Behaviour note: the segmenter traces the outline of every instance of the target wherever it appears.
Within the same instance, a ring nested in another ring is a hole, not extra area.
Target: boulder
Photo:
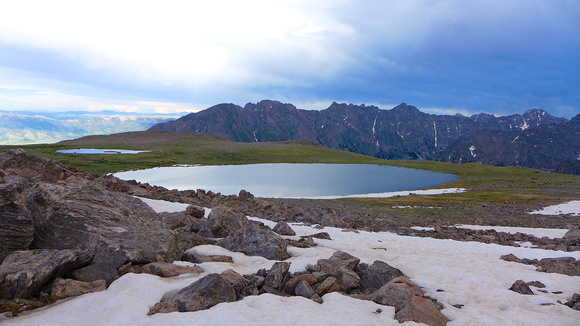
[[[543,272],[552,273],[558,273],[571,276],[580,276],[580,261],[572,257],[560,257],[556,258],[544,258],[539,261],[539,266],[538,270]]]
[[[162,277],[174,277],[183,274],[199,274],[205,272],[202,268],[198,266],[184,266],[176,265],[171,263],[163,262],[155,262],[144,265],[141,269],[141,272],[144,273],[155,275]]]
[[[287,222],[283,221],[280,221],[274,226],[273,231],[279,235],[292,236],[296,235],[295,231],[289,226]]]
[[[568,302],[564,303],[564,305],[565,305],[575,310],[576,310],[580,311],[580,293],[574,293],[572,297]]]
[[[344,267],[351,270],[355,270],[355,269],[358,265],[360,261],[360,259],[349,254],[349,253],[339,250],[335,252],[334,252],[332,256],[328,259],[335,261],[339,261],[343,267]]]
[[[444,326],[450,321],[446,316],[442,314],[435,304],[429,299],[417,296],[413,296],[408,304],[395,314],[395,318],[401,323],[408,321],[412,321],[425,324],[432,326]]]
[[[387,283],[396,278],[404,275],[400,270],[391,266],[383,261],[375,260],[371,265],[365,268],[359,268],[359,274],[361,278],[361,291],[365,294],[369,294],[377,290]]]
[[[332,277],[327,277],[320,284],[319,283],[317,295],[322,296],[325,294],[339,291],[340,287],[336,282],[336,278]]]
[[[239,197],[241,201],[250,201],[254,200],[254,195],[249,192],[245,190],[241,190],[239,193],[238,197]]]
[[[295,288],[295,293],[297,296],[301,296],[309,299],[313,297],[315,295],[315,291],[312,288],[309,283],[303,280],[299,282],[298,283]]]
[[[203,218],[205,215],[205,209],[201,207],[195,205],[191,205],[187,207],[185,211],[185,214],[193,217],[199,219]]]
[[[67,250],[45,249],[35,249],[37,250],[16,251],[6,257],[0,266],[0,299],[29,298],[36,294],[39,289],[54,278],[62,276],[72,270],[83,266],[89,263],[92,258],[91,254],[85,250]]]
[[[360,287],[360,278],[357,273],[352,270],[347,268],[341,261],[328,259],[321,259],[317,261],[316,270],[319,272],[335,278],[336,282],[339,286],[339,290],[344,292],[348,292],[356,288]]]
[[[248,219],[241,213],[236,212],[233,208],[222,205],[212,209],[205,224],[198,233],[200,235],[204,237],[215,238],[222,238],[230,236],[249,227],[250,223]]]
[[[283,260],[288,258],[287,245],[284,239],[270,230],[264,229],[249,228],[237,233],[234,235],[218,241],[217,245],[232,251],[242,252],[251,256],[260,256],[272,260]]]
[[[0,169],[5,170],[7,174],[16,174],[29,181],[29,182],[44,181],[57,181],[65,179],[66,176],[79,171],[69,168],[67,169],[55,160],[38,157],[29,153],[22,149],[13,149],[6,152],[0,153]]]
[[[114,281],[120,277],[117,271],[113,264],[107,263],[92,263],[92,264],[82,268],[77,269],[66,275],[76,280],[84,282],[93,282],[99,280],[104,280],[107,287]]]
[[[276,262],[268,272],[264,282],[263,286],[275,289],[280,291],[284,289],[285,284],[288,279],[288,274],[290,263],[286,262]]]
[[[95,185],[83,186],[68,185],[64,182],[54,184],[39,182],[28,191],[26,198],[28,208],[35,222],[35,235],[33,244],[36,248],[65,249],[84,249],[93,251],[98,255],[103,252],[116,252],[122,262],[114,267],[118,268],[123,262],[146,263],[157,261],[171,261],[179,259],[185,249],[191,247],[191,243],[187,243],[187,238],[176,230],[168,230],[160,217],[146,204],[140,200],[129,195],[107,191]]]
[[[369,300],[373,301],[378,304],[391,306],[395,307],[395,310],[398,311],[404,308],[411,300],[415,295],[412,287],[405,283],[395,282],[389,282],[377,290],[371,293],[367,296]]]
[[[317,283],[318,280],[316,276],[312,274],[306,273],[308,274],[302,274],[296,277],[294,277],[288,280],[285,285],[283,289],[284,292],[291,295],[295,294],[295,290],[296,286],[299,282],[304,281],[308,283],[311,286]]]
[[[530,295],[534,295],[533,291],[530,288],[527,283],[522,280],[518,280],[508,289],[510,290],[521,294]]]
[[[230,284],[235,290],[237,299],[240,300],[245,296],[249,295],[250,293],[253,294],[253,292],[249,292],[243,293],[244,289],[249,286],[251,282],[243,276],[231,269],[228,269],[219,275]]]
[[[210,308],[222,302],[231,302],[236,301],[236,294],[234,289],[223,277],[216,273],[212,273],[198,280],[179,291],[168,299],[163,300],[157,304],[150,310],[149,314],[174,311],[186,312],[202,310]]]
[[[34,222],[30,213],[21,205],[20,200],[23,190],[21,186],[14,184],[1,184],[0,190],[0,264],[6,256],[15,251],[28,249],[34,238]]]
[[[51,289],[51,296],[59,298],[64,298],[77,296],[82,295],[88,293],[98,292],[106,290],[107,286],[105,280],[98,280],[91,282],[85,282],[69,279],[56,278],[52,284]]]

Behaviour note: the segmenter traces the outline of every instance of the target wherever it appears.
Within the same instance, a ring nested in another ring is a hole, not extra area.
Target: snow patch
[[[435,144],[434,143],[435,149],[437,149],[438,145],[438,141],[437,132],[436,123],[437,122],[433,121],[434,130],[434,134]]]
[[[387,232],[344,232],[339,228],[324,227],[333,240],[314,239],[318,247],[308,248],[291,248],[291,271],[303,270],[307,264],[315,264],[318,259],[328,258],[336,250],[343,250],[359,258],[367,264],[380,260],[400,269],[426,291],[427,295],[444,304],[443,314],[450,318],[453,325],[577,325],[579,313],[557,302],[567,301],[580,286],[580,278],[559,274],[537,272],[533,266],[503,261],[498,257],[511,253],[521,258],[536,259],[560,257],[564,255],[580,259],[580,252],[564,252],[442,239],[410,237]],[[275,262],[259,257],[251,257],[215,246],[206,245],[191,248],[197,252],[209,254],[226,254],[233,257],[233,263],[204,263],[199,265],[207,271],[199,275],[186,274],[172,278],[162,278],[147,274],[127,274],[112,283],[106,291],[88,294],[62,301],[43,308],[24,313],[16,318],[0,317],[2,325],[166,325],[296,325],[305,324],[328,325],[401,325],[393,318],[395,310],[391,307],[378,305],[370,301],[357,300],[334,292],[323,296],[324,303],[318,304],[301,297],[283,297],[267,294],[247,297],[237,302],[218,304],[210,309],[194,312],[147,315],[148,310],[166,294],[180,289],[210,273],[218,273],[230,268],[242,274],[255,272],[261,268],[269,269]],[[546,285],[547,293],[537,292],[532,296],[521,295],[507,289],[518,279],[526,281],[539,281]],[[310,226],[291,224],[298,237],[321,231]],[[187,262],[175,262],[181,265],[192,264]],[[462,304],[461,310],[452,306]],[[554,305],[543,306],[542,302]],[[253,218],[265,222],[269,221]]]
[[[414,190],[404,191],[390,192],[378,193],[360,194],[337,196],[323,196],[301,197],[287,197],[290,199],[330,199],[353,198],[387,198],[400,196],[417,195],[435,195],[453,193],[461,193],[467,190],[463,188],[448,188],[446,189],[436,189]]]
[[[134,196],[134,197],[139,199],[149,206],[157,213],[168,212],[168,213],[181,212],[186,210],[189,204],[171,202],[162,200],[157,200],[146,198]]]
[[[475,159],[476,155],[474,152],[474,151],[476,148],[473,144],[469,149],[470,152],[473,158],[474,157]]]
[[[549,206],[537,211],[529,212],[529,214],[550,215],[554,215],[569,214],[573,216],[580,216],[580,200],[575,201],[571,201],[563,204]]]

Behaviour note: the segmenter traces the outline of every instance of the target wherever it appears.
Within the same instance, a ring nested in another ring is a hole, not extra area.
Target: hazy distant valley
[[[0,111],[0,145],[10,145],[52,143],[68,139],[73,139],[89,135],[103,135],[131,131],[145,130],[158,123],[169,121],[179,118],[179,114],[168,115],[158,114],[141,114],[110,111],[90,112],[60,112],[56,113],[46,112],[16,112]]]

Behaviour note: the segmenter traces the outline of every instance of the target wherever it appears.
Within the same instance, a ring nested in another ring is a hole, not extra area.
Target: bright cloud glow
[[[576,2],[543,0],[498,2],[414,0],[406,1],[315,1],[297,0],[275,1],[256,0],[178,1],[22,1],[5,1],[0,11],[0,84],[65,94],[98,98],[185,103],[204,103],[203,108],[222,102],[242,104],[267,98],[294,103],[318,103],[343,99],[350,103],[407,103],[423,108],[463,108],[462,112],[521,112],[536,107],[571,117],[579,112],[580,102],[576,92],[580,76],[571,72],[580,67],[576,59],[580,44],[576,31],[580,28],[580,4]]]

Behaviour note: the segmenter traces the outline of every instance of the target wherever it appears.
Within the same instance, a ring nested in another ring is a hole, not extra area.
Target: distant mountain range
[[[349,151],[386,159],[431,159],[456,163],[465,162],[480,162],[493,165],[520,165],[552,171],[562,161],[572,161],[578,159],[580,154],[580,135],[578,129],[580,115],[571,120],[555,117],[542,110],[530,110],[521,115],[517,114],[500,117],[482,113],[468,117],[458,114],[453,116],[426,114],[404,103],[390,110],[383,110],[373,106],[332,103],[330,107],[322,111],[297,109],[294,105],[267,100],[248,104],[243,107],[233,104],[220,104],[199,112],[186,115],[176,120],[154,125],[150,130],[208,133],[220,135],[231,141],[256,142],[308,139],[330,148]]]
[[[68,139],[73,139],[89,135],[97,135],[144,130],[158,123],[176,119],[183,115],[175,114],[170,115],[154,114],[149,115],[111,111],[87,112],[12,112],[0,111],[0,145],[16,145],[40,143],[52,143]]]

